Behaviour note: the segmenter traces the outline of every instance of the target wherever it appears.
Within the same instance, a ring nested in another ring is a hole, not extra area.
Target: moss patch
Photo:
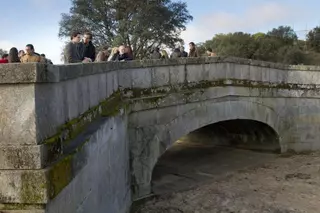
[[[159,102],[163,99],[163,96],[159,96],[155,97],[152,97],[143,99],[144,102],[146,103],[150,103],[157,106]]]
[[[45,209],[45,205],[43,204],[0,204],[0,210],[40,210]]]
[[[21,174],[21,182],[22,184],[20,194],[21,202],[26,204],[35,203],[44,203],[46,198],[46,191],[44,186],[47,184],[46,179],[44,172],[39,170],[40,171],[27,171]]]
[[[102,103],[101,106],[101,116],[106,117],[115,116],[119,114],[121,109],[124,108],[125,108],[126,104],[123,100],[123,99],[120,93],[116,95],[115,95],[109,99],[109,100]]]
[[[89,139],[87,139],[82,143],[80,144],[74,152],[69,155],[65,157],[59,161],[49,169],[47,179],[48,177],[48,183],[49,199],[52,199],[58,195],[72,180],[76,174],[74,173],[73,168],[73,162],[75,159],[75,155],[82,151],[85,146],[89,141]]]
[[[73,156],[71,155],[66,157],[56,164],[50,169],[48,173],[49,189],[49,198],[52,199],[57,195],[69,184],[72,179],[72,162]]]
[[[114,93],[111,97],[101,102],[97,106],[93,107],[78,117],[71,120],[67,122],[58,128],[57,129],[57,133],[51,137],[43,141],[42,143],[46,144],[48,149],[48,153],[47,164],[56,160],[62,154],[64,147],[69,145],[70,142],[86,129],[89,124],[93,121],[99,117],[104,117],[115,116],[119,113],[121,109],[127,106],[126,102],[124,101],[120,92],[119,91]]]

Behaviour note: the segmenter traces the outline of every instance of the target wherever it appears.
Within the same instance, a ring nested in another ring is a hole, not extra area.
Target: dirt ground
[[[298,213],[302,212],[311,213],[320,213],[320,154],[316,153],[305,155],[280,155],[221,147],[214,147],[192,144],[182,146],[178,144],[160,160],[154,171],[153,186],[154,195],[144,201],[134,205],[132,212],[137,213],[264,213],[268,212],[279,213]]]

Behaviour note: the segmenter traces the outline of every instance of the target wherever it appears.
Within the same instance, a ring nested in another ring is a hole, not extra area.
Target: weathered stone
[[[0,206],[0,212],[43,212],[62,213],[66,212],[121,213],[126,212],[131,201],[131,192],[136,199],[149,194],[153,167],[161,155],[174,141],[188,133],[209,124],[232,119],[247,119],[254,120],[267,124],[278,134],[282,151],[308,151],[320,149],[320,137],[317,133],[320,129],[320,102],[319,67],[293,66],[236,58],[210,57],[208,58],[189,58],[162,60],[133,61],[124,63],[96,63],[50,66],[39,64],[13,65],[0,65],[1,86],[0,97],[0,201],[8,206]],[[16,205],[19,209],[9,208],[8,204]],[[37,207],[39,205],[46,205],[46,210]],[[130,188],[130,177],[132,193]]]
[[[39,169],[43,168],[42,147],[44,146],[39,146],[35,145],[31,146],[19,146],[15,145],[13,146],[0,146],[0,169]]]
[[[30,83],[46,81],[47,79],[46,80],[45,66],[42,64],[33,63],[21,64],[13,63],[15,64],[1,64],[0,67],[0,84],[21,83]]]
[[[32,204],[43,204],[48,201],[47,192],[47,184],[46,175],[44,171],[40,170],[0,170],[0,203],[9,203]]]
[[[0,210],[1,213],[45,213],[45,210],[33,210],[35,209],[31,210],[7,210],[3,209],[5,210]]]

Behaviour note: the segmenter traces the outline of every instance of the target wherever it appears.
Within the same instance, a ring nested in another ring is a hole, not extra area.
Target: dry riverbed
[[[320,154],[316,153],[305,155],[298,155],[284,156],[259,153],[243,150],[227,150],[225,149],[215,154],[202,155],[197,158],[192,157],[189,153],[180,161],[174,163],[170,157],[168,162],[162,161],[163,166],[158,166],[159,174],[154,181],[154,188],[156,196],[148,199],[141,204],[135,206],[133,212],[138,213],[262,213],[266,212],[281,213],[298,213],[302,212],[309,213],[320,213]],[[212,156],[217,156],[213,164]],[[215,161],[218,159],[226,159],[220,162]],[[219,169],[214,169],[209,165],[215,166]],[[183,161],[183,159],[189,159],[189,161]],[[170,172],[169,166],[174,173]],[[235,164],[236,162],[237,166],[231,166]]]

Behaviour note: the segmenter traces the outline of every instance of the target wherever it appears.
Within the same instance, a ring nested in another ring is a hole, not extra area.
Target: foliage
[[[182,42],[180,35],[181,31],[185,30],[185,25],[194,18],[188,13],[186,2],[173,2],[170,0],[105,0],[72,0],[72,6],[68,14],[62,14],[62,18],[60,22],[60,26],[59,37],[69,37],[71,32],[75,30],[82,32],[89,31],[94,34],[94,42],[98,47],[108,44],[112,46],[117,46],[121,44],[125,44],[131,46],[136,57],[137,56],[144,57],[150,50],[154,46],[166,45],[173,48],[177,43]]]
[[[4,55],[2,54],[7,54],[8,52],[0,48],[0,56]]]
[[[314,29],[310,31],[307,35],[307,46],[313,50],[314,51],[320,53],[320,27],[315,27]]]
[[[206,47],[207,48],[211,47],[218,56],[232,56],[245,58],[259,60],[291,64],[320,64],[320,39],[320,28],[318,27],[309,32],[308,36],[306,41],[299,40],[296,34],[291,27],[282,26],[273,29],[265,34],[260,32],[259,33],[251,34],[240,32],[225,34],[220,34],[216,35],[210,40],[198,44],[198,48],[204,55]],[[308,52],[306,47],[310,47]],[[319,39],[316,39],[318,35]]]
[[[274,37],[277,39],[281,40],[283,43],[288,44],[293,44],[294,42],[294,41],[298,40],[298,38],[296,34],[292,28],[288,26],[279,26],[278,28],[274,28],[266,34],[269,36]]]

